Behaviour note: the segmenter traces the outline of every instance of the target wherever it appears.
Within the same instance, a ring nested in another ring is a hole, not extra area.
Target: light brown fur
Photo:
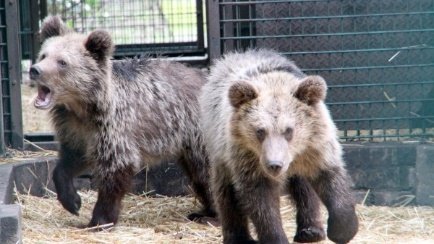
[[[323,77],[305,75],[290,61],[274,52],[265,50],[250,50],[244,53],[232,53],[217,61],[211,69],[209,81],[203,88],[200,100],[202,128],[212,164],[212,188],[218,211],[221,218],[225,243],[253,242],[246,226],[247,216],[251,219],[256,229],[260,243],[288,243],[287,238],[283,230],[279,210],[279,196],[282,189],[288,190],[298,209],[297,216],[298,227],[294,240],[298,242],[310,242],[322,240],[325,236],[319,214],[319,198],[323,201],[329,211],[328,230],[328,237],[335,242],[344,243],[352,239],[358,228],[358,221],[355,214],[354,203],[349,189],[350,181],[345,169],[342,157],[342,148],[338,141],[336,128],[324,103],[327,87]],[[232,208],[240,210],[235,213]]]

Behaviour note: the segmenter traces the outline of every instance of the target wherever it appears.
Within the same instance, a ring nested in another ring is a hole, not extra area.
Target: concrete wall
[[[406,143],[359,143],[357,144],[345,144],[344,147],[348,171],[353,178],[354,188],[359,200],[366,198],[365,203],[368,205],[387,205],[391,206],[400,205],[407,203],[422,205],[429,205],[434,206],[434,144]]]

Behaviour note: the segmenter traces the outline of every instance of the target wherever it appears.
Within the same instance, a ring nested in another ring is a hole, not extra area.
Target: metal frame
[[[165,43],[143,44],[138,44],[116,45],[115,53],[114,54],[115,58],[132,57],[136,56],[139,54],[145,53],[148,55],[153,53],[158,56],[162,55],[170,57],[181,56],[203,56],[206,52],[204,38],[205,35],[203,27],[204,23],[203,2],[204,0],[196,0],[197,26],[197,42],[187,42]],[[156,54],[154,50],[158,50]]]
[[[6,38],[7,34],[7,27],[5,17],[6,8],[5,7],[6,3],[3,0],[0,4],[0,94],[3,94],[2,83],[8,81],[7,71],[3,69],[7,69],[7,63],[8,65],[7,56],[7,42]],[[2,115],[2,119],[0,119],[0,155],[3,155],[5,151],[4,125],[3,120],[3,99],[0,99],[0,114]]]
[[[3,117],[5,140],[6,146],[10,146],[17,149],[22,149],[24,145],[23,138],[22,110],[21,99],[21,50],[19,34],[19,4],[18,0],[8,0],[5,6],[5,12],[7,31],[7,49],[8,71],[8,81],[6,84],[2,82],[3,108]]]
[[[41,19],[46,16],[41,12],[41,8],[46,8],[46,0],[20,0],[20,4],[19,8],[20,12],[20,33],[22,41],[21,43],[22,59],[29,59],[33,62],[35,62],[37,54],[40,48],[39,34],[38,34],[40,18]]]
[[[203,56],[206,52],[205,44],[204,21],[203,2],[206,0],[196,0],[197,24],[197,41],[193,42],[160,43],[146,44],[125,44],[117,45],[115,50],[114,57],[116,58],[131,57],[146,53],[146,54],[163,55],[171,57],[181,56]],[[47,0],[41,0],[37,1],[29,0],[22,0],[21,3],[20,15],[21,19],[21,35],[27,42],[23,42],[22,51],[23,59],[29,59],[34,61],[40,48],[39,35],[38,37],[39,24],[42,19],[48,15],[48,9]]]
[[[209,0],[206,5],[207,13],[207,26],[208,36],[207,34],[208,40],[208,55],[211,61],[220,57],[222,52],[221,43],[221,36],[220,15],[219,0]]]

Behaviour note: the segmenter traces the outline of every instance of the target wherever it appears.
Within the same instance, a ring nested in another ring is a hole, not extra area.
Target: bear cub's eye
[[[60,66],[64,67],[68,64],[63,60],[59,60],[57,61]]]
[[[283,134],[286,140],[290,141],[292,139],[293,135],[293,129],[291,127],[287,127]]]
[[[259,141],[263,141],[265,139],[266,133],[265,129],[259,128],[261,129],[257,129],[256,132],[256,137],[257,137]]]
[[[45,59],[46,55],[44,54],[43,53],[40,57],[40,61],[41,60]]]

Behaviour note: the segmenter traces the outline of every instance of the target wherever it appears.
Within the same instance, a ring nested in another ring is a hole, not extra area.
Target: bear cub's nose
[[[277,175],[280,171],[282,169],[283,163],[282,161],[268,161],[267,164],[268,169],[274,174]]]
[[[39,77],[41,73],[41,71],[39,67],[34,65],[32,66],[31,67],[29,71],[29,74],[31,79],[35,79]]]

